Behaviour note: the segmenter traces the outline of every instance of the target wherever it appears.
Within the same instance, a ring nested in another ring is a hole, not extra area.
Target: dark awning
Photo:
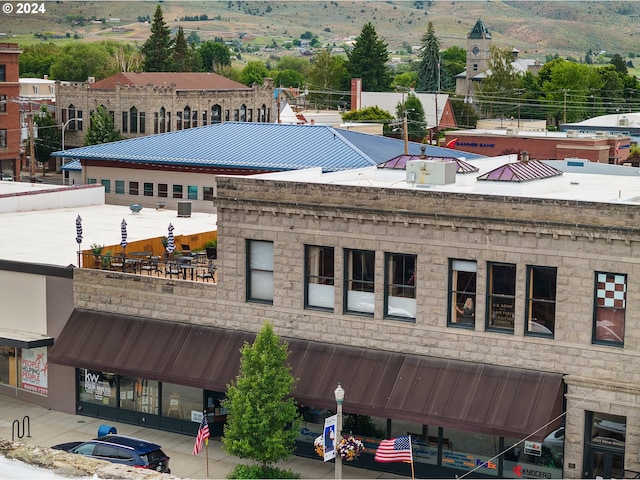
[[[558,425],[563,403],[563,375],[489,365],[307,341],[282,337],[289,345],[292,373],[298,380],[294,394],[299,404],[335,409],[334,391],[339,381],[346,391],[344,406],[346,412],[410,421],[430,425],[511,437],[523,438],[537,432],[531,439],[539,441]],[[255,333],[230,330],[210,326],[186,324],[76,309],[49,353],[49,362],[158,380],[223,392],[238,373],[241,346],[255,338]]]

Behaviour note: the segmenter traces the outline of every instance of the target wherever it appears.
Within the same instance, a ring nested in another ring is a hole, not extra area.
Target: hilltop
[[[262,45],[296,39],[307,30],[318,36],[322,42],[340,45],[347,39],[358,35],[365,22],[373,23],[379,36],[387,42],[391,50],[420,44],[420,38],[431,20],[444,49],[454,45],[465,47],[467,34],[478,18],[482,18],[492,34],[495,44],[519,49],[526,57],[543,57],[548,53],[581,58],[588,50],[640,55],[640,2],[538,1],[417,1],[390,0],[384,1],[260,1],[253,2],[223,1],[194,2],[190,1],[161,1],[165,19],[170,27],[182,26],[187,34],[194,29],[203,41],[219,36],[227,39],[244,37]],[[152,17],[157,2],[147,1],[123,2],[113,1],[50,1],[45,3],[46,13],[3,16],[0,31],[16,38],[23,44],[36,42],[35,33],[72,39],[76,34],[83,41],[110,39],[142,44],[149,34],[149,25],[138,21],[139,17]],[[207,15],[207,21],[185,21],[181,18]],[[107,23],[86,21],[92,18],[105,19]],[[72,17],[85,18],[84,22],[71,22]]]

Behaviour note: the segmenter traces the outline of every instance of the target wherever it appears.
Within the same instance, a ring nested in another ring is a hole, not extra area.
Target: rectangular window
[[[207,112],[206,110],[202,112],[202,126],[206,126],[207,124]]]
[[[128,113],[126,112],[122,112],[122,126],[121,126],[123,134],[128,132]]]
[[[123,195],[125,192],[125,182],[122,180],[116,180],[115,185],[115,193]]]
[[[167,198],[168,196],[168,185],[166,184],[165,184],[162,183],[158,184],[158,197],[163,198]]]
[[[176,130],[182,130],[183,126],[182,123],[182,112],[176,112],[176,119],[177,123]]]
[[[264,241],[247,240],[247,264],[248,268],[247,277],[247,300],[268,303],[273,303],[273,293],[274,287],[273,283],[274,253],[274,242]]]
[[[450,300],[448,320],[448,325],[471,328],[475,328],[475,314],[477,279],[477,262],[468,260],[449,259],[449,296]]]
[[[514,264],[507,264],[491,263],[488,265],[487,300],[487,328],[493,330],[513,333],[514,329],[515,311],[516,267]]]
[[[142,133],[146,133],[145,118],[146,120],[145,112],[140,112],[139,117],[139,133],[144,134]]]
[[[333,310],[334,306],[335,276],[334,267],[334,247],[305,245],[305,307],[310,307]]]
[[[82,131],[83,129],[83,121],[77,121],[79,122],[74,122],[72,123],[77,123],[77,130]],[[77,113],[77,118],[80,120],[84,119],[83,118],[83,112],[82,110],[78,110]]]
[[[214,198],[214,188],[212,187],[203,187],[203,200],[208,201],[212,201]]]
[[[109,194],[111,190],[110,187],[110,180],[101,179],[101,183],[104,187],[105,191],[105,194]]]
[[[416,255],[408,254],[387,253],[385,256],[385,315],[389,317],[415,320],[416,316]]]
[[[154,134],[158,134],[159,132],[159,117],[158,112],[154,112]]]
[[[375,275],[374,269],[375,263],[375,252],[368,250],[355,250],[345,249],[345,274],[344,278],[345,286],[344,290],[346,295],[345,304],[345,312],[355,312],[373,315],[374,311],[374,297]]]
[[[553,337],[555,328],[556,295],[557,273],[557,269],[553,267],[527,266],[527,296],[526,329],[526,334],[540,335]]]
[[[139,182],[135,182],[131,181],[133,182],[129,182],[129,194],[132,195],[136,196],[139,195]]]
[[[7,130],[5,129],[0,129],[0,148],[7,148]]]
[[[238,109],[234,109],[233,114],[233,118],[235,122],[239,121],[240,117],[240,113]]]
[[[473,71],[478,71],[478,64],[473,64]]]
[[[224,116],[224,120],[225,122],[229,122],[230,117],[230,113],[229,109],[226,109],[225,112]]]
[[[626,274],[621,274],[600,272],[596,272],[595,287],[595,297],[594,328],[593,339],[594,343],[603,343],[624,346],[627,279]]]
[[[0,64],[0,82],[5,82],[6,80],[6,65],[2,64]]]
[[[0,113],[6,113],[7,111],[7,99],[8,99],[7,95],[0,95]]]
[[[247,122],[253,122],[253,109],[248,109],[247,118]]]
[[[87,180],[87,184],[97,184],[97,179],[95,178],[88,178]]]
[[[144,191],[144,196],[153,196],[154,194],[154,184],[149,182],[145,182],[143,185]]]
[[[187,198],[193,200],[197,200],[198,198],[198,187],[196,186],[191,185],[187,186]]]
[[[173,196],[173,198],[179,198],[179,199],[183,198],[183,185],[176,185],[174,184],[172,188]]]

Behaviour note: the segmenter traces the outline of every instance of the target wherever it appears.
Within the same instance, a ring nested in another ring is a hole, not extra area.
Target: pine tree
[[[178,72],[188,72],[192,71],[193,63],[191,56],[191,51],[186,41],[183,28],[179,26],[175,39],[171,58],[172,62],[172,70]]]
[[[163,18],[163,13],[160,5],[157,5],[151,27],[151,35],[145,42],[142,47],[142,52],[145,56],[144,69],[147,72],[164,72],[171,71],[172,49],[173,41],[170,37],[170,30]]]
[[[92,114],[90,125],[85,138],[85,146],[112,142],[124,139],[123,138],[119,131],[115,129],[114,121],[109,112],[104,107],[99,106],[96,113]]]
[[[418,91],[425,92],[438,92],[440,89],[439,83],[440,71],[440,41],[435,35],[435,31],[432,22],[429,21],[427,31],[421,38],[421,47],[419,55],[421,60],[418,69]]]
[[[271,324],[266,322],[251,346],[246,342],[241,351],[242,355],[239,374],[233,384],[228,386],[226,397],[222,404],[228,411],[222,442],[229,454],[258,462],[264,470],[274,463],[290,457],[293,453],[301,419],[292,395],[295,380],[291,374],[291,368],[286,362],[289,354],[287,343],[281,343],[279,337],[275,335]]]
[[[360,35],[356,40],[353,50],[347,54],[348,58],[347,69],[352,78],[361,78],[362,82],[363,90],[370,92],[389,91],[392,79],[390,72],[386,66],[389,56],[387,49],[388,45],[378,38],[377,34],[374,27],[371,23],[366,23],[363,28]]]

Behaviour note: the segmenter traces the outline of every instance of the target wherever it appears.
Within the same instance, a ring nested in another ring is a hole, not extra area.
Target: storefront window
[[[442,466],[461,470],[472,471],[478,474],[497,476],[499,472],[497,455],[500,453],[500,437],[489,435],[444,428],[442,434],[443,451],[442,456]]]
[[[469,260],[451,259],[449,263],[449,291],[451,301],[449,319],[448,325],[452,326],[459,326],[469,328],[475,328],[475,308],[476,302],[477,262]]]
[[[117,403],[116,399],[117,391],[116,375],[112,373],[106,373],[83,369],[78,369],[79,377],[79,401],[89,403],[96,405],[102,405],[117,408]]]
[[[2,346],[0,349],[0,383],[8,384],[17,388],[17,379],[16,348]]]
[[[493,330],[513,333],[514,329],[515,311],[516,266],[512,264],[488,264],[487,324],[487,328]]]
[[[563,478],[563,472],[564,426],[550,434],[541,442],[524,441],[516,438],[505,438],[504,442],[506,453],[504,454],[503,477],[508,478]]]
[[[162,415],[169,418],[174,418],[182,420],[191,420],[194,412],[200,415],[203,411],[203,394],[201,389],[164,382],[162,385]]]
[[[126,410],[159,415],[159,390],[157,381],[131,377],[122,376],[120,379],[120,408]]]

